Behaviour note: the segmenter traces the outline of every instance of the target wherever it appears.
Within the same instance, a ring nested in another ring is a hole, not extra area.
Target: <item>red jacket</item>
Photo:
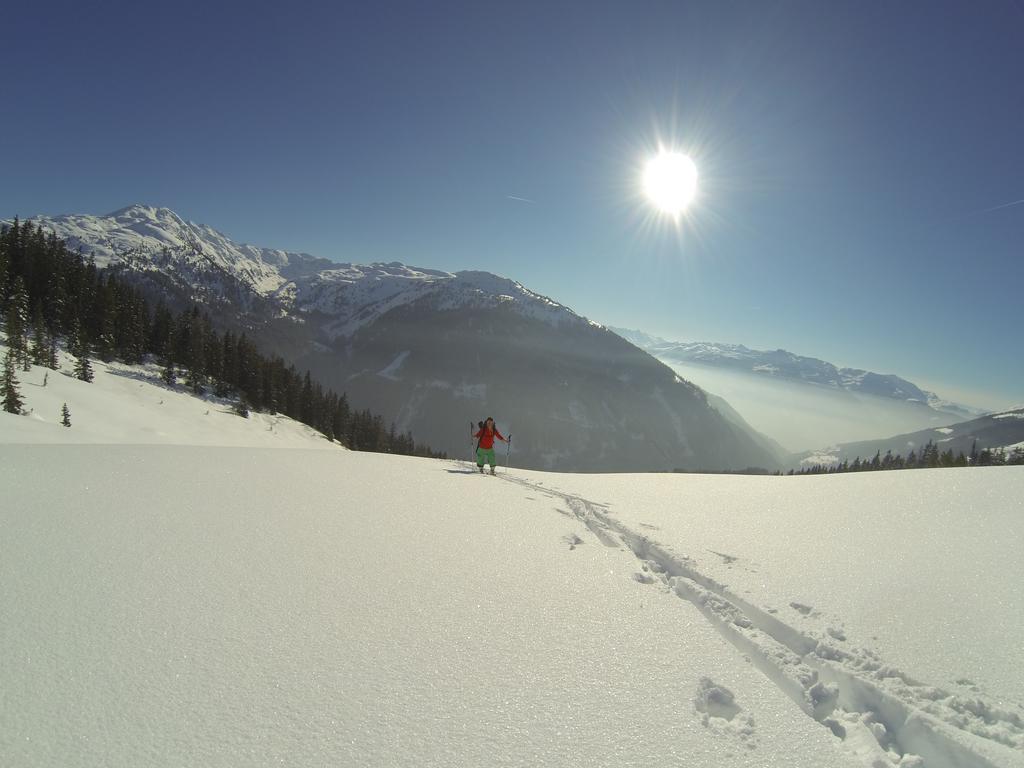
[[[504,441],[505,439],[495,427],[492,433],[488,433],[484,427],[472,436],[479,439],[479,447],[486,450],[492,449],[495,435],[499,439]]]

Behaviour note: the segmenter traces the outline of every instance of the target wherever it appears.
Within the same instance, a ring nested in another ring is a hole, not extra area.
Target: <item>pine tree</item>
[[[921,459],[921,465],[930,468],[934,468],[939,466],[939,454],[938,447],[930,440],[922,450]]]
[[[264,406],[270,414],[275,414],[278,409],[278,392],[276,384],[276,377],[277,365],[265,365],[262,370],[261,388],[263,393]]]
[[[2,382],[3,407],[4,411],[14,414],[21,414],[23,403],[19,389],[19,383],[16,377],[16,363],[14,350],[10,347],[5,355]]]
[[[19,274],[14,280],[5,318],[5,330],[8,347],[14,352],[15,366],[22,365],[28,358],[27,340],[28,308],[28,296],[22,279]]]
[[[94,373],[88,355],[84,354],[76,360],[74,371],[75,377],[84,382],[91,383],[94,378]]]
[[[75,344],[75,348],[74,352],[76,359],[74,369],[74,374],[77,379],[87,382],[92,382],[94,375],[89,357],[89,345],[85,337],[84,332],[81,332]]]
[[[156,307],[150,329],[148,344],[149,349],[159,357],[169,356],[174,325],[174,319],[171,312],[164,303],[160,302]]]
[[[134,364],[141,362],[145,350],[146,328],[146,323],[148,316],[148,309],[144,301],[137,299],[128,303],[128,307],[122,317],[121,331],[119,341],[119,346],[125,363]]]
[[[300,397],[300,406],[299,421],[305,424],[313,426],[314,420],[314,404],[313,389],[310,372],[307,370],[305,375]]]
[[[177,381],[177,377],[175,364],[172,358],[169,355],[165,361],[164,368],[161,374],[161,379],[170,387],[174,387]]]
[[[7,244],[7,240],[9,229],[6,225],[0,225],[0,295],[3,295],[7,283],[9,258],[7,253],[8,249]],[[18,223],[16,218],[15,224]]]
[[[111,362],[114,358],[116,344],[115,335],[115,316],[117,300],[112,281],[104,279],[101,275],[99,279],[93,299],[92,314],[92,322],[95,327],[94,335],[96,355],[104,362]]]
[[[66,401],[62,406],[61,415],[62,417],[61,422],[62,426],[67,427],[71,427],[70,412],[68,408]]]
[[[33,364],[40,365],[46,365],[49,354],[49,347],[47,335],[43,321],[41,309],[37,303],[37,308],[34,314],[33,331],[33,337],[31,349],[31,360]]]

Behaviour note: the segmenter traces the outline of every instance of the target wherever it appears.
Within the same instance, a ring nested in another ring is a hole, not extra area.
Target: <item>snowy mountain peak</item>
[[[184,225],[185,221],[172,210],[167,208],[136,203],[107,214],[104,218],[110,218],[121,221],[140,221],[144,220],[155,221],[172,221],[179,224]]]
[[[238,243],[212,227],[187,221],[171,209],[135,203],[104,216],[82,215],[40,216],[31,221],[67,240],[69,246],[94,258],[98,266],[159,279],[163,286],[170,284],[191,301],[214,303],[227,299],[250,309],[256,301],[269,302],[277,316],[290,316],[306,323],[315,319],[328,340],[349,336],[390,310],[421,300],[429,300],[435,309],[451,310],[463,307],[503,306],[553,325],[587,321],[559,303],[531,291],[518,282],[483,271],[450,272],[407,265],[396,261],[367,264],[339,263],[307,254]]]

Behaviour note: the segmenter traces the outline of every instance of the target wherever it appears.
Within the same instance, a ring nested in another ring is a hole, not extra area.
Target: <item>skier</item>
[[[480,429],[472,436],[478,439],[476,453],[477,463],[480,473],[484,473],[484,463],[490,463],[490,474],[494,476],[496,463],[493,442],[495,437],[500,440],[507,443],[508,441],[496,428],[493,418],[489,417],[483,422],[479,422]]]

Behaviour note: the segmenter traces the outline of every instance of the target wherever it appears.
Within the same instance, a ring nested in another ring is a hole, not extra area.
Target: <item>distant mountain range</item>
[[[803,452],[794,457],[793,466],[818,464],[828,466],[858,458],[870,460],[877,452],[884,456],[887,452],[905,457],[912,450],[918,453],[929,441],[934,443],[942,453],[950,449],[954,455],[961,453],[969,455],[974,446],[978,450],[1003,448],[1009,451],[1018,446],[1024,446],[1024,407],[941,427],[922,430],[882,439],[846,443],[814,451]]]
[[[880,374],[860,369],[841,368],[820,359],[798,355],[781,349],[770,351],[750,349],[742,345],[704,342],[686,342],[670,341],[635,330],[612,328],[614,332],[664,361],[692,364],[734,370],[775,379],[807,384],[926,406],[936,412],[960,419],[970,418],[983,414],[983,410],[950,402],[929,391],[923,390],[908,380],[892,374]]]
[[[518,465],[567,471],[624,471],[780,467],[784,454],[777,444],[757,433],[726,406],[712,407],[703,391],[616,334],[515,281],[484,272],[445,272],[399,264],[341,264],[307,254],[237,244],[213,228],[185,221],[169,209],[135,205],[104,216],[72,215],[32,219],[152,296],[174,305],[202,304],[218,322],[251,334],[258,345],[310,370],[325,385],[348,393],[353,403],[383,414],[437,449],[458,457],[470,453],[469,423],[491,414],[513,437]]]

